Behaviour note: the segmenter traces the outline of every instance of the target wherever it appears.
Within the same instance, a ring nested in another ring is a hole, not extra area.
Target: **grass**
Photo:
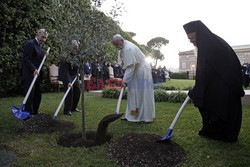
[[[195,82],[194,80],[187,80],[181,79],[183,80],[179,79],[171,79],[169,82],[167,79],[167,82],[163,83],[163,86],[168,87],[174,87],[179,89],[183,89],[191,87],[194,87],[192,86],[196,83]]]
[[[0,99],[0,149],[8,151],[18,157],[17,161],[13,162],[12,166],[45,166],[62,167],[66,166],[103,167],[117,167],[115,161],[110,159],[107,155],[108,144],[89,149],[81,148],[66,148],[58,146],[56,141],[60,135],[56,133],[52,134],[48,134],[16,135],[11,133],[11,129],[18,125],[21,122],[11,115],[11,105],[17,106],[21,104],[23,97],[17,97],[15,98],[6,98]],[[192,166],[197,167],[205,166],[203,167],[247,167],[250,163],[250,127],[249,123],[250,119],[249,106],[243,106],[243,115],[242,128],[240,133],[238,142],[232,144],[211,140],[198,136],[197,133],[201,126],[201,118],[197,109],[192,104],[188,104],[180,118],[173,132],[176,137],[171,140],[180,145],[186,152],[188,160],[183,166],[186,167]],[[109,126],[109,130],[114,136],[113,140],[117,139],[128,133],[148,133],[163,136],[171,123],[181,104],[179,103],[156,103],[156,118],[153,123],[147,124],[137,124],[118,120]],[[88,92],[85,96],[86,124],[87,130],[95,130],[100,120],[106,115],[114,113],[116,106],[117,99],[107,99],[90,95]],[[64,93],[44,93],[39,111],[53,115],[61,98]],[[70,117],[64,116],[61,111],[58,116],[58,119],[72,121],[77,125],[75,132],[80,132],[81,128],[81,113],[77,113]],[[126,100],[122,100],[121,108],[121,112],[125,112]],[[176,82],[172,80],[166,84]]]

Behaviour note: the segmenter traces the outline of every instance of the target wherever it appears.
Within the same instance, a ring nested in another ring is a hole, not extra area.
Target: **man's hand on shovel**
[[[122,86],[124,89],[127,87],[127,83],[125,82],[124,83],[123,81]]]

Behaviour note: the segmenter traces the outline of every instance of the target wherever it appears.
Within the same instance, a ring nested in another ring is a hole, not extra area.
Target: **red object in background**
[[[122,84],[123,80],[120,78],[114,78],[106,80],[106,85],[104,85],[104,81],[101,79],[96,79],[96,77],[90,77],[88,78],[87,79],[87,84],[86,88],[89,90],[104,89],[110,89],[115,88],[120,89],[122,88]]]

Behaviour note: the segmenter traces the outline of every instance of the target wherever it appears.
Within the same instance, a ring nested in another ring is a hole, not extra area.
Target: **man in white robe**
[[[129,41],[123,39],[121,35],[118,34],[112,37],[112,42],[116,48],[120,50],[120,58],[123,63],[123,68],[125,69],[125,73],[123,79],[123,86],[128,87],[128,91],[127,100],[128,102],[125,115],[126,120],[133,122],[152,122],[155,117],[155,109],[154,92],[153,88],[154,88],[152,76],[151,69],[150,65],[145,61],[145,56],[138,47]]]

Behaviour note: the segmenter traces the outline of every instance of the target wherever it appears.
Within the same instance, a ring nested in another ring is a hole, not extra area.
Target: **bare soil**
[[[125,135],[119,139],[113,142],[109,145],[108,152],[109,157],[116,160],[118,164],[122,167],[172,167],[181,166],[186,160],[186,156],[184,151],[179,145],[174,142],[170,140],[166,142],[157,142],[161,137],[156,135],[150,134],[135,134],[131,133]]]
[[[86,147],[86,148],[103,145],[105,143],[109,141],[112,137],[108,132],[108,128],[109,124],[115,121],[120,118],[123,114],[111,114],[101,118],[103,119],[99,122],[98,127],[96,131],[87,131],[86,134],[86,138],[82,136],[82,134],[81,133],[73,134],[74,133],[67,134],[63,134],[63,135],[59,137],[58,144],[59,145],[67,147]]]
[[[74,123],[66,121],[62,121],[54,120],[51,115],[45,114],[46,113],[42,113],[35,115],[36,116],[30,118],[27,120],[23,121],[20,125],[21,126],[18,126],[13,130],[17,133],[42,133],[51,133],[58,132],[62,133],[63,132],[67,132],[73,130],[75,127]]]

